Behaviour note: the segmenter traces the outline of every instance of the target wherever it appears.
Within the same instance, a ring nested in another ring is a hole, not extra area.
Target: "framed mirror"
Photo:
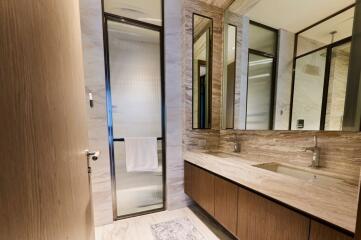
[[[277,45],[278,31],[268,26],[252,21],[249,22],[249,38],[248,61],[247,92],[246,121],[245,130],[270,130],[273,126],[273,117],[274,95],[277,59]]]
[[[192,91],[193,101],[192,105],[193,121],[193,129],[211,129],[212,107],[212,53],[213,23],[212,19],[207,17],[196,14],[193,14],[193,70]]]
[[[308,9],[303,2],[291,3],[284,0],[284,8],[278,12],[277,7],[266,1],[261,2],[245,12],[240,11],[241,4],[232,4],[225,14],[225,32],[230,25],[239,28],[235,47],[230,44],[225,33],[225,41],[224,73],[222,97],[222,129],[254,130],[319,131],[360,131],[360,121],[354,101],[361,92],[352,87],[357,85],[349,70],[350,57],[352,57],[352,36],[354,21],[355,4],[350,1],[340,1],[332,7],[324,3],[319,3],[316,9],[323,9],[310,17],[306,10],[300,12],[295,9]],[[235,54],[228,49],[233,48],[238,49],[234,64],[236,69],[234,79],[230,81],[232,74],[228,74],[229,64],[226,60]],[[235,91],[229,90],[228,85],[235,81]],[[233,112],[233,122],[229,120]],[[352,122],[356,127],[348,127]],[[269,9],[265,15],[264,9]]]

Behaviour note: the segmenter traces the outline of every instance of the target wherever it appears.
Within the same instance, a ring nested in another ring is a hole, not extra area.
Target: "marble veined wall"
[[[184,123],[183,140],[184,148],[188,149],[195,148],[217,148],[219,141],[218,135],[220,127],[221,85],[223,76],[223,19],[224,13],[223,9],[205,3],[197,0],[185,0],[184,4],[183,21],[183,61],[182,76],[184,104]],[[213,37],[212,80],[212,129],[192,129],[192,61],[193,27],[193,14],[196,13],[213,19]]]
[[[90,91],[93,95],[94,101],[94,106],[92,109],[88,104],[88,124],[89,148],[92,150],[98,150],[102,153],[96,162],[91,161],[92,175],[92,192],[95,224],[96,226],[112,223],[113,219],[112,206],[112,199],[110,173],[110,165],[108,145],[107,119],[106,108],[105,76],[104,63],[103,39],[102,20],[102,14],[101,1],[95,0],[80,0],[81,21],[84,62],[86,91],[87,95]]]

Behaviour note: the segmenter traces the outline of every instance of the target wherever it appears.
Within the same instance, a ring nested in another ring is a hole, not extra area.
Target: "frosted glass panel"
[[[325,73],[326,55],[326,49],[324,49],[297,59],[296,64],[296,68],[294,88],[294,93],[292,117],[292,123],[291,130],[320,130],[321,113]]]
[[[162,137],[161,110],[161,89],[160,44],[160,36],[159,32],[120,23],[109,21],[108,23],[110,63],[110,75],[112,98],[113,124],[113,132],[114,138],[133,137]]]
[[[128,214],[132,214],[155,209],[163,207],[163,199],[162,164],[162,142],[158,140],[158,159],[159,165],[158,170],[151,172],[127,172],[126,165],[125,146],[124,142],[115,142],[114,145],[115,171],[116,180],[117,210],[118,216],[123,216]]]

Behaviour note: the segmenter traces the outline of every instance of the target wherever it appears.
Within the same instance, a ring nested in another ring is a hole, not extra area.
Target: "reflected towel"
[[[133,137],[125,138],[125,144],[126,166],[127,172],[142,172],[153,171],[157,170],[158,166],[157,137],[138,137],[140,138]]]

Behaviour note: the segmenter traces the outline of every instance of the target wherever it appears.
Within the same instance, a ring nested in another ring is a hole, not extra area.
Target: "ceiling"
[[[352,35],[354,16],[354,7],[348,10],[310,29],[302,33],[300,35],[309,39],[313,39],[325,44],[329,44],[343,39]]]
[[[160,36],[159,32],[146,29],[126,24],[110,21],[108,23],[108,29],[110,41],[114,38],[121,40],[136,42],[152,43],[159,44],[160,40]]]
[[[250,17],[250,19],[278,29],[284,29],[293,32],[297,32],[352,4],[355,3],[355,0],[236,0],[229,9],[231,11],[241,15],[245,15]]]
[[[210,5],[212,5],[220,8],[225,9],[230,6],[230,4],[235,0],[201,0],[199,1],[204,2]]]
[[[105,12],[111,13],[116,15],[130,18],[145,22],[151,23],[157,25],[162,25],[161,14],[161,0],[130,0],[132,1],[126,0],[104,0],[104,4]]]

